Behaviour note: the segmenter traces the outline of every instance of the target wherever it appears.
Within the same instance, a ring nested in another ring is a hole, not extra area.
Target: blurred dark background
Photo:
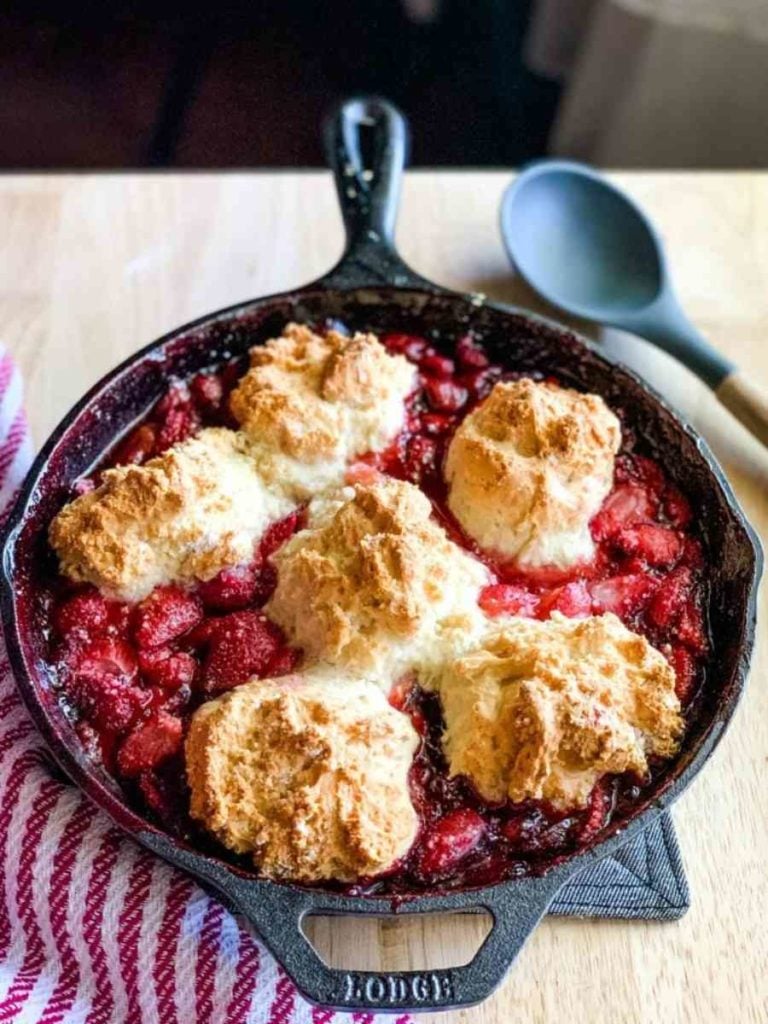
[[[201,167],[321,165],[318,124],[332,102],[351,92],[378,91],[395,100],[411,118],[416,141],[413,161],[420,164],[514,164],[543,152],[560,90],[555,83],[525,69],[519,56],[530,12],[530,3],[442,2],[438,16],[409,12],[404,5],[388,0],[230,4],[224,9],[214,3],[198,14],[176,4],[103,2],[21,5],[0,15],[0,164],[6,167],[90,167],[157,166]]]
[[[768,81],[746,75],[745,64],[768,68],[768,47],[755,51],[747,23],[727,39],[731,72],[715,81],[714,61],[707,53],[709,25],[695,21],[680,45],[680,28],[627,9],[644,0],[370,0],[214,3],[199,11],[179,3],[96,0],[66,3],[5,3],[0,14],[0,168],[285,167],[322,165],[318,125],[333,102],[353,92],[378,92],[396,101],[412,121],[416,165],[516,165],[549,152],[626,165],[730,166],[759,164],[765,155],[765,134],[752,128],[739,137],[738,114],[748,121],[742,96],[766,96]],[[754,0],[721,0],[730,11]],[[671,82],[662,84],[665,55]],[[723,53],[723,34],[713,43]]]

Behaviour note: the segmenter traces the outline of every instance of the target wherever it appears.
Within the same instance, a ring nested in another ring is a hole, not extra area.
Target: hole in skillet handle
[[[364,286],[426,287],[434,290],[434,285],[420,277],[405,264],[396,251],[394,239],[402,181],[409,143],[409,133],[406,118],[390,103],[378,96],[351,98],[340,105],[326,120],[323,131],[327,161],[334,175],[346,236],[345,252],[337,265],[317,283],[329,288],[344,290]]]
[[[167,835],[144,832],[137,837],[142,843],[218,892],[229,909],[244,916],[307,999],[321,1006],[348,1012],[367,1011],[399,1013],[445,1010],[475,1005],[487,998],[499,986],[526,940],[577,865],[566,861],[541,877],[526,877],[477,891],[392,899],[350,897],[245,877],[218,861],[178,846]],[[493,917],[493,927],[472,960],[463,966],[412,971],[362,971],[328,967],[303,933],[302,920],[310,914],[393,916],[398,915],[465,911],[482,908]]]
[[[368,915],[329,915],[312,910],[302,920],[302,929],[309,942],[328,967],[356,971],[403,969],[429,971],[434,968],[463,966],[472,960],[492,929],[493,917],[481,907],[452,913],[397,915],[385,918]]]

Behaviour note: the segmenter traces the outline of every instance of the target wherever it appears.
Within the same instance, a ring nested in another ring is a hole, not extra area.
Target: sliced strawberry
[[[205,647],[208,643],[214,630],[217,619],[205,617],[184,636],[183,643],[185,648],[190,647],[194,649],[200,649]]]
[[[200,426],[199,414],[195,408],[188,388],[183,384],[178,384],[171,387],[155,407],[155,415],[159,423],[156,444],[156,451],[161,452],[191,436]]]
[[[612,539],[615,546],[623,553],[640,558],[648,565],[654,567],[664,567],[674,564],[683,553],[683,540],[679,534],[666,526],[648,523],[622,528]]]
[[[675,692],[681,704],[685,705],[691,697],[696,683],[697,671],[696,662],[690,651],[681,646],[672,645],[667,653],[667,657],[675,672],[676,679]]]
[[[641,610],[647,603],[657,586],[657,581],[648,575],[641,573],[628,574],[630,575],[617,576],[592,583],[589,587],[595,613],[611,612],[620,617],[632,616]]]
[[[138,725],[128,736],[120,747],[117,758],[118,768],[122,775],[129,778],[135,777],[144,771],[151,770],[181,750],[183,739],[183,731],[181,719],[164,711],[160,711],[150,719]]]
[[[381,336],[381,342],[389,351],[404,355],[414,362],[418,362],[429,347],[427,340],[419,336],[400,333],[388,333]]]
[[[140,648],[162,646],[179,637],[198,624],[202,618],[203,613],[201,604],[197,597],[177,587],[171,586],[162,586],[157,588],[136,607],[135,639]]]
[[[611,804],[611,795],[604,781],[598,781],[591,792],[588,805],[579,835],[579,842],[585,843],[594,837],[603,827],[606,823]]]
[[[679,567],[674,570],[660,583],[647,608],[646,617],[649,623],[660,629],[669,629],[674,625],[681,613],[689,597],[692,584],[692,578],[690,570],[684,567]]]
[[[156,448],[158,452],[163,452],[172,446],[185,440],[196,432],[201,424],[197,413],[191,404],[185,408],[177,408],[170,411],[161,425],[157,435]]]
[[[675,628],[676,638],[685,646],[695,654],[702,655],[708,650],[708,640],[702,610],[695,598],[691,597],[684,604]]]
[[[639,555],[629,556],[631,555],[622,555],[621,574],[625,576],[630,575],[651,575],[647,561]],[[614,549],[614,555],[616,554]]]
[[[419,484],[425,477],[435,473],[439,464],[441,448],[440,443],[433,438],[422,435],[416,435],[408,441],[405,460],[405,474],[407,479],[414,483]]]
[[[190,654],[183,652],[176,652],[166,647],[157,647],[139,651],[139,667],[143,676],[152,683],[169,690],[177,690],[181,687],[191,685],[194,679],[197,663]]]
[[[419,874],[425,879],[438,878],[449,873],[470,853],[478,846],[485,834],[486,824],[482,817],[475,811],[469,808],[462,808],[449,813],[437,821],[431,828],[423,844],[418,863]]]
[[[678,488],[670,484],[664,493],[662,505],[666,519],[675,527],[679,529],[684,529],[690,525],[694,514],[687,499]]]
[[[145,423],[131,431],[118,445],[113,454],[112,461],[113,465],[141,464],[155,454],[157,442],[157,432],[155,426],[149,423]]]
[[[623,528],[650,521],[656,515],[657,503],[646,487],[630,483],[618,486],[609,494],[600,510],[593,519],[591,525],[592,536],[597,541],[603,541],[613,536]]]
[[[207,693],[218,693],[245,682],[253,676],[269,676],[271,665],[285,645],[281,631],[260,613],[253,611],[239,611],[215,620],[211,620],[207,654],[203,669],[203,685]]]
[[[260,543],[259,550],[260,557],[263,563],[294,534],[304,527],[307,512],[303,509],[298,509],[281,520],[272,524],[265,533]]]
[[[135,686],[122,677],[109,672],[95,670],[78,673],[68,683],[67,691],[76,706],[86,719],[100,730],[118,733],[122,733],[129,729],[149,701],[149,694]]]
[[[345,483],[352,485],[360,484],[365,485],[374,484],[381,474],[381,471],[371,462],[359,460],[352,463],[348,466],[345,475]]]
[[[480,606],[487,615],[494,617],[505,615],[528,617],[536,617],[539,607],[539,596],[521,586],[510,584],[492,584],[483,588],[480,594],[478,602]]]
[[[348,467],[349,482],[353,484],[358,482],[367,483],[377,478],[378,474],[388,471],[389,464],[398,459],[404,437],[401,433],[392,444],[382,451],[378,452],[368,452],[361,455]],[[369,475],[367,469],[373,472],[373,476]]]
[[[420,361],[420,369],[426,374],[433,377],[447,378],[453,375],[455,368],[453,360],[445,356],[433,352],[429,352],[422,357]]]
[[[619,456],[616,461],[616,481],[621,482],[633,482],[641,485],[651,492],[657,502],[666,484],[664,475],[658,464],[653,460],[643,456],[632,454]]]
[[[157,685],[152,690],[152,698],[151,707],[156,712],[161,710],[174,715],[181,715],[186,711],[192,696],[192,685],[184,684],[175,689],[167,689]]]
[[[154,417],[161,422],[165,420],[170,412],[180,408],[189,408],[191,404],[191,396],[188,388],[186,384],[177,380],[169,386],[167,391],[157,402],[154,409]]]
[[[170,824],[177,816],[174,800],[177,794],[170,793],[164,779],[151,770],[141,771],[138,777],[138,784],[142,795],[148,807],[163,821]]]
[[[277,571],[271,562],[264,564],[258,577],[253,600],[253,605],[258,608],[262,607],[272,595],[277,585]]]
[[[110,637],[102,637],[94,640],[77,651],[67,659],[69,668],[75,673],[106,674],[122,677],[130,682],[137,676],[138,662],[133,648],[125,641]]]
[[[427,399],[432,408],[439,412],[455,412],[462,408],[467,401],[468,393],[466,389],[449,380],[426,378],[423,383]]]
[[[289,647],[282,647],[270,660],[267,673],[268,677],[278,677],[289,674],[295,671],[301,660],[302,656],[302,651],[298,649]]]
[[[56,606],[53,613],[53,620],[57,633],[64,638],[80,635],[86,637],[95,637],[106,633],[113,621],[111,605],[96,589],[89,589],[77,593]]]
[[[218,610],[235,610],[248,606],[254,599],[258,580],[259,564],[255,561],[248,564],[222,570],[215,577],[198,585],[197,594],[207,608]]]
[[[408,712],[412,724],[416,732],[421,736],[426,736],[429,729],[429,724],[421,711],[416,708],[412,708]]]
[[[555,611],[559,612],[568,617],[579,618],[590,615],[592,611],[592,599],[586,583],[580,580],[566,584],[551,591],[541,596],[538,614],[540,619],[546,619]]]
[[[503,822],[500,827],[501,834],[514,846],[519,846],[523,839],[526,825],[526,817],[521,815],[513,817]]]
[[[704,555],[701,543],[697,540],[687,536],[684,541],[684,547],[681,559],[681,563],[693,569],[703,569],[705,564]]]
[[[405,709],[405,706],[412,691],[414,683],[411,675],[406,673],[395,681],[389,690],[388,699],[389,704],[396,709],[401,711]]]
[[[463,367],[473,369],[482,369],[489,366],[489,359],[483,350],[477,343],[471,334],[466,334],[457,340],[455,352],[457,360]]]
[[[138,668],[136,658],[130,646],[123,641],[110,638],[102,638],[71,654],[68,663],[70,674],[66,691],[83,715],[99,729],[119,733],[127,731],[149,701],[149,695],[133,684]]]
[[[221,377],[214,373],[201,373],[192,378],[189,385],[190,392],[200,411],[209,416],[216,414],[221,407],[224,395],[224,388]]]

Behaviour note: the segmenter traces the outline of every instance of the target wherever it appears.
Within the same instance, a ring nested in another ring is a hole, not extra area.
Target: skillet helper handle
[[[359,971],[328,967],[315,951],[301,928],[306,915],[344,915],[344,899],[320,892],[308,893],[285,887],[237,886],[225,893],[257,931],[307,999],[322,1006],[347,1011],[415,1012],[451,1009],[476,1004],[490,995],[503,979],[522,946],[565,880],[561,874],[555,872],[542,878],[521,879],[512,884],[480,892],[474,900],[449,895],[405,901],[393,912],[391,905],[388,913],[380,906],[390,901],[374,900],[368,914],[388,917],[409,913],[449,912],[453,910],[485,909],[493,916],[493,928],[470,963],[458,967],[403,971]],[[358,897],[354,911],[350,906],[348,913],[360,913]]]
[[[394,238],[404,168],[406,163],[409,137],[407,124],[402,114],[388,101],[376,96],[352,98],[341,104],[324,124],[324,138],[327,161],[333,171],[346,234],[345,252],[340,261],[322,281],[326,287],[343,288],[364,285],[423,286],[426,282],[407,267],[396,252]]]
[[[418,1012],[471,1006],[487,998],[498,987],[531,932],[549,907],[555,895],[579,866],[578,862],[564,863],[541,877],[526,877],[470,893],[457,892],[401,899],[351,897],[245,877],[214,858],[180,847],[163,832],[137,832],[137,838],[147,847],[188,872],[216,892],[230,911],[243,915],[309,1001],[328,1007],[349,1011]],[[302,924],[307,915],[366,915],[391,919],[402,914],[459,912],[482,908],[492,914],[493,927],[470,963],[458,967],[403,971],[359,971],[328,967],[303,933]]]
[[[768,389],[753,382],[744,370],[733,370],[714,391],[718,399],[756,438],[768,447]]]

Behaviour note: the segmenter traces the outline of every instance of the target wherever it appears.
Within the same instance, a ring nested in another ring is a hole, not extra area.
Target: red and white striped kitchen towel
[[[368,1014],[337,1014],[308,1005],[266,949],[232,916],[188,878],[123,836],[78,790],[54,775],[45,749],[17,693],[0,638],[0,1022],[60,1024],[284,1024],[374,1024],[376,1018]],[[23,410],[21,378],[8,355],[0,350],[0,507],[7,507],[31,461],[31,443]]]

